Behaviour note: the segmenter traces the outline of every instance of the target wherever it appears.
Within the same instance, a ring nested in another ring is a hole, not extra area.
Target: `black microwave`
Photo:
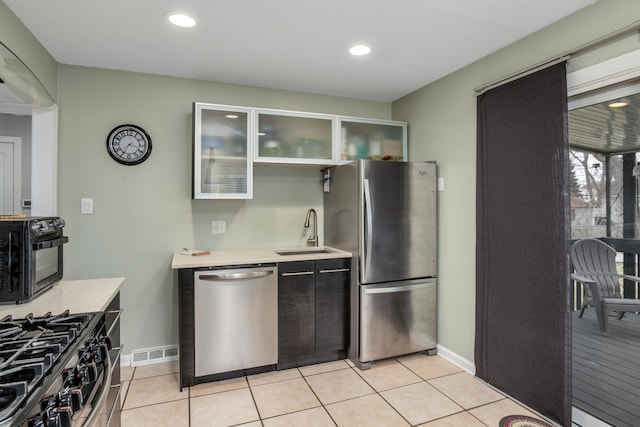
[[[64,220],[58,217],[29,217],[16,219],[0,219],[0,303],[19,303],[27,301],[39,295],[61,280],[63,276],[63,245],[68,242],[68,237],[63,236]]]

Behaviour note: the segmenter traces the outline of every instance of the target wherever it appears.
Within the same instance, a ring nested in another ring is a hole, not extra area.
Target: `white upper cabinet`
[[[249,199],[253,197],[253,163],[329,166],[359,159],[407,160],[407,124],[402,122],[341,116],[326,114],[214,104],[195,102],[193,108],[193,199]]]
[[[193,103],[193,135],[194,139],[193,184],[193,199],[252,199],[252,109],[244,107],[201,103]]]
[[[352,117],[338,117],[338,139],[339,162],[343,162],[368,158],[390,160],[407,160],[407,124],[404,122],[368,119]]]
[[[265,109],[255,109],[255,161],[263,163],[283,163],[294,164],[327,165],[335,164],[336,159],[334,145],[335,120],[336,116],[332,115],[300,112]]]

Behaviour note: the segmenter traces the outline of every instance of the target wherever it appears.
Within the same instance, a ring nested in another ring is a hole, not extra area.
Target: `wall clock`
[[[108,135],[106,142],[107,151],[114,160],[124,165],[136,165],[142,163],[150,156],[152,148],[152,142],[150,136],[145,130],[138,126],[130,124],[123,124],[113,129]]]

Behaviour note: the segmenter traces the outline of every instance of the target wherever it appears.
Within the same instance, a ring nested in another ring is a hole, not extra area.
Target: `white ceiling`
[[[59,63],[198,79],[387,102],[391,102],[471,63],[596,1],[594,0],[200,0],[3,0]],[[190,29],[173,27],[165,20],[166,13],[180,10],[195,17],[199,25]],[[346,52],[353,44],[366,44],[372,46],[372,53],[365,57],[353,57]]]

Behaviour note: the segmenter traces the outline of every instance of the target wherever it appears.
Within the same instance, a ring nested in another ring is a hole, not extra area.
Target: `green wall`
[[[476,95],[473,89],[496,80],[584,44],[632,23],[640,17],[640,0],[600,0],[595,4],[427,86],[393,103],[393,119],[409,122],[409,158],[426,158],[436,160],[439,167],[439,176],[445,179],[445,191],[439,193],[439,254],[438,343],[473,363],[475,318],[476,146]],[[570,62],[569,67],[574,67],[574,62],[584,66],[640,47],[637,34],[625,40],[583,55]]]
[[[254,198],[250,200],[191,200],[191,169],[192,147],[191,110],[193,101],[340,114],[386,119],[391,118],[391,104],[380,103],[142,74],[60,65],[58,75],[59,130],[59,178],[58,211],[66,221],[70,242],[65,248],[65,275],[66,279],[123,276],[127,278],[122,293],[122,303],[124,307],[123,338],[128,350],[177,344],[177,289],[174,272],[170,269],[171,255],[182,247],[213,250],[239,248],[285,246],[305,246],[307,231],[302,227],[307,209],[313,207],[319,214],[318,229],[322,230],[322,193],[320,167],[256,166],[254,172]],[[122,123],[138,124],[150,134],[153,144],[152,154],[147,161],[137,166],[122,166],[107,156],[105,141],[109,130]],[[215,219],[227,220],[227,235],[211,235],[211,222]],[[94,215],[80,215],[80,200],[84,197],[94,198]]]

